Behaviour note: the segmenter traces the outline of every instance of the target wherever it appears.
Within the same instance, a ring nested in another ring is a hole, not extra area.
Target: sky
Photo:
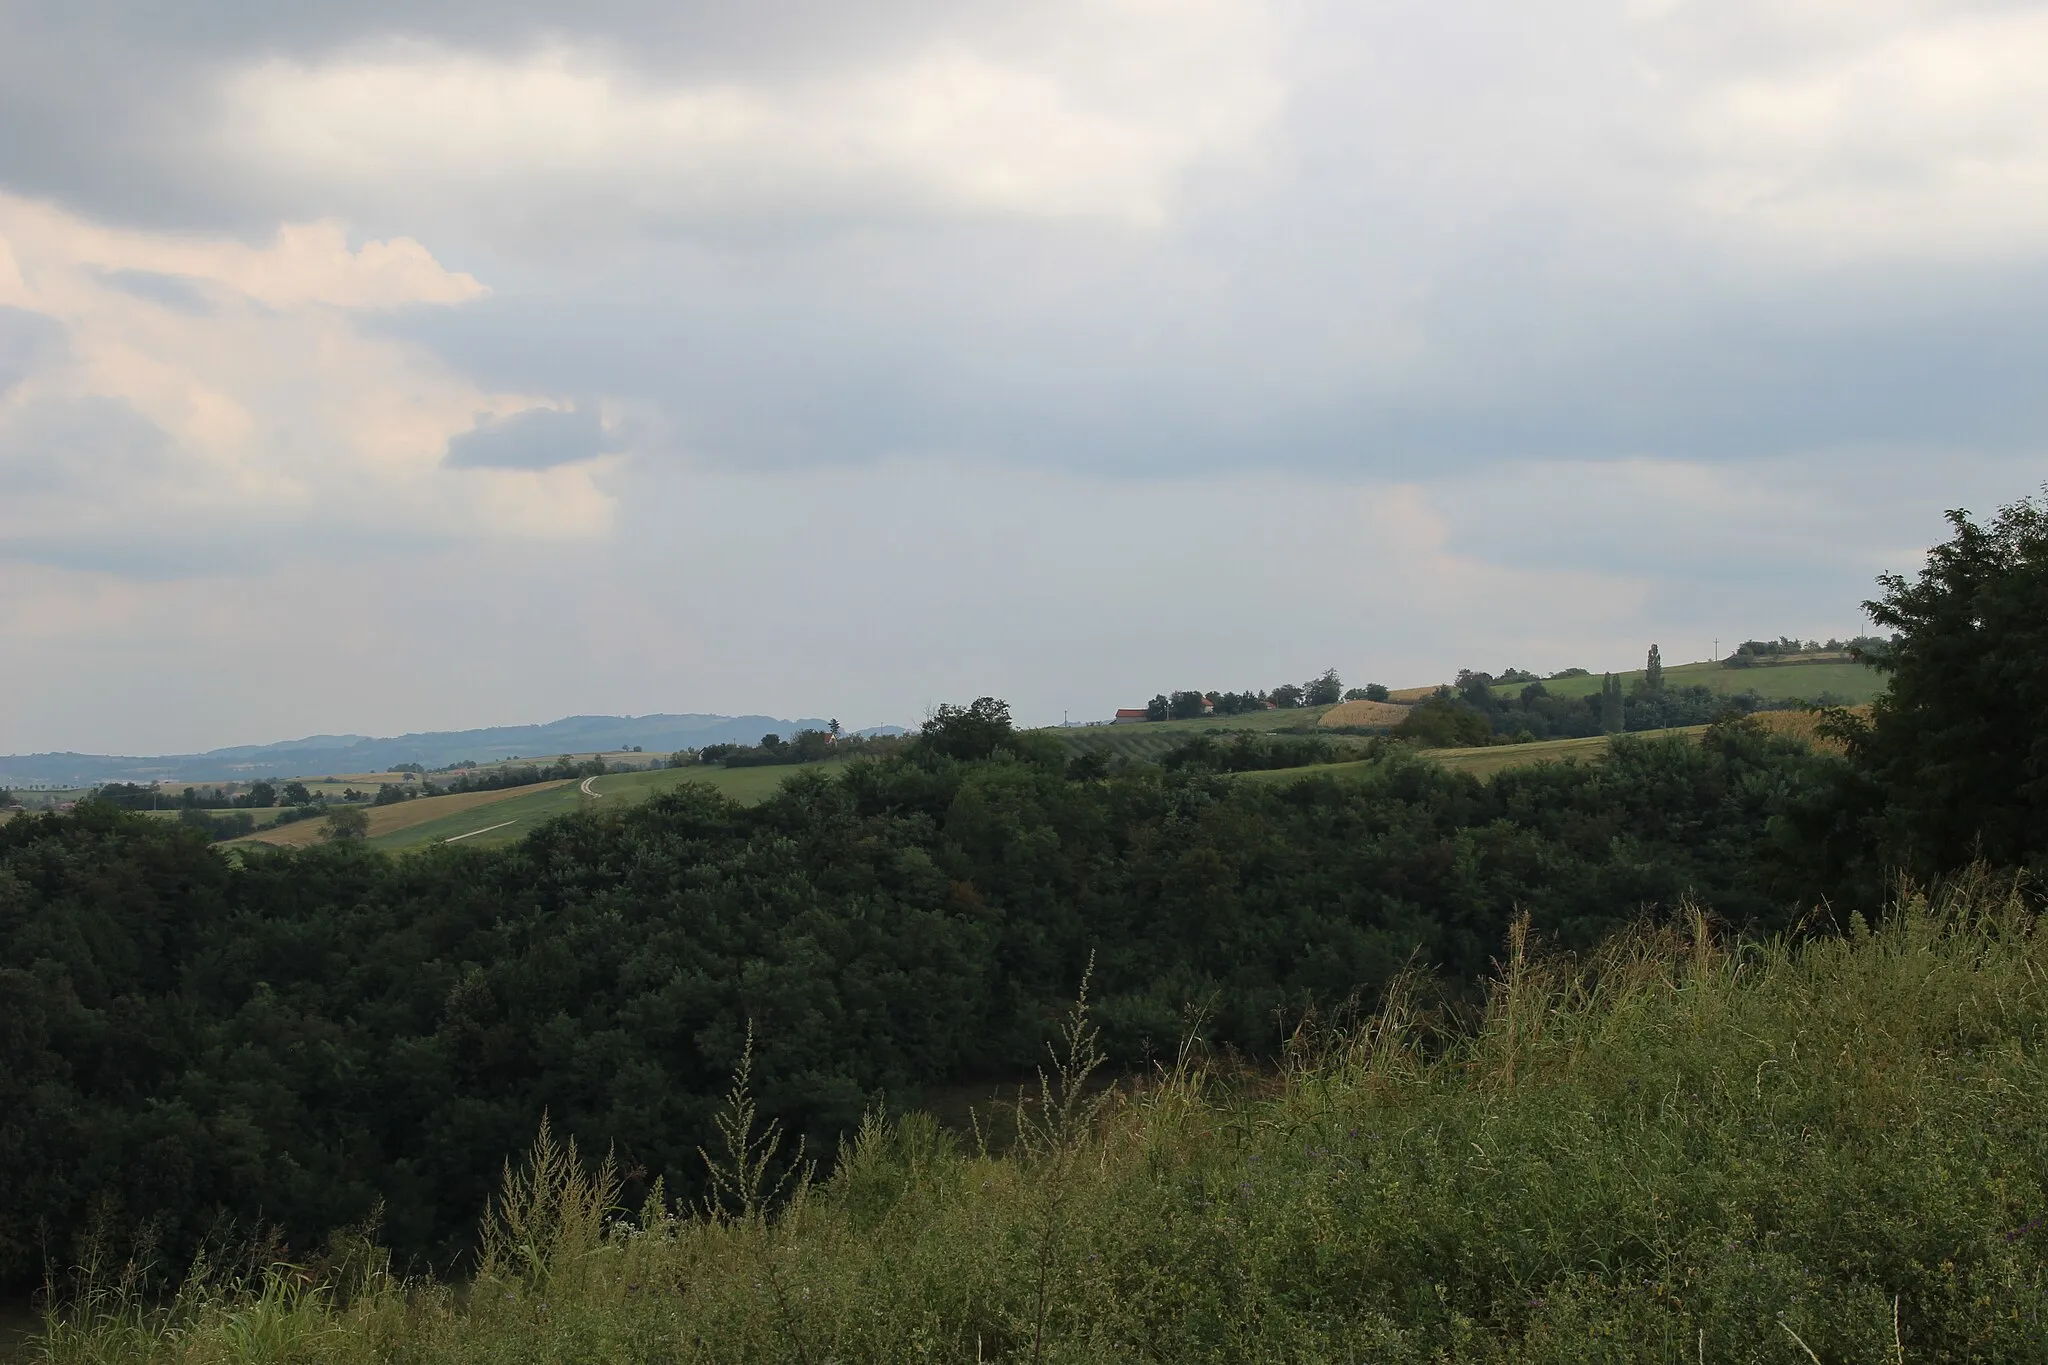
[[[999,695],[1029,724],[1097,718],[1171,688],[1266,688],[1336,667],[1348,682],[1432,683],[1462,668],[1636,667],[1651,641],[1674,663],[1754,635],[1849,636],[1879,572],[1913,570],[1953,506],[1988,514],[2048,479],[2048,4],[1917,0],[1039,0],[794,0],[190,1],[16,0],[0,6],[0,751],[181,752],[330,732],[389,733],[656,711],[836,715],[851,726],[914,722],[936,703]]]

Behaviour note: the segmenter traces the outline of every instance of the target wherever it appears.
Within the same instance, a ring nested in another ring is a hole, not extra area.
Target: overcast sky
[[[177,751],[298,736],[544,721],[567,713],[758,712],[912,724],[932,702],[1001,694],[1030,722],[1100,716],[1168,687],[1267,687],[1336,666],[1350,682],[1424,683],[1472,667],[1632,667],[1653,639],[1677,662],[1752,633],[1851,634],[1876,572],[1913,568],[1953,505],[1988,513],[2048,478],[2048,5],[1964,0],[1301,0],[867,0],[297,1],[11,0],[0,8],[0,750]]]

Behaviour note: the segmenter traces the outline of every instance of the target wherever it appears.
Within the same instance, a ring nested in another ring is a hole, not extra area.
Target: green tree
[[[1602,690],[1600,696],[1600,722],[1601,732],[1607,734],[1620,733],[1625,727],[1625,707],[1620,679],[1612,673],[1605,673],[1603,677]]]
[[[1662,690],[1664,681],[1660,650],[1658,644],[1654,643],[1649,647],[1644,680],[1646,688],[1652,691]]]
[[[1492,735],[1492,728],[1487,716],[1466,702],[1453,696],[1439,695],[1415,706],[1391,733],[1397,738],[1417,741],[1424,747],[1470,747],[1488,744]]]
[[[971,761],[988,758],[1000,750],[1011,747],[1015,732],[1007,703],[997,698],[982,697],[965,707],[941,704],[921,728],[921,745],[928,751],[961,761]]]
[[[1168,710],[1170,719],[1188,719],[1197,718],[1203,715],[1207,706],[1207,699],[1200,691],[1183,691],[1171,693]]]
[[[303,782],[294,781],[284,784],[280,798],[283,805],[295,807],[312,804],[314,799],[308,788]]]
[[[1344,688],[1337,670],[1330,668],[1318,677],[1307,683],[1303,689],[1302,704],[1309,706],[1321,706],[1334,704],[1341,700]]]
[[[1853,762],[1874,787],[1883,807],[1881,847],[1894,850],[1908,870],[1925,877],[1952,870],[1980,857],[2000,866],[2048,868],[2048,508],[2029,498],[2002,509],[1982,526],[1963,510],[1949,511],[1952,539],[1932,549],[1917,579],[1889,573],[1878,578],[1883,594],[1863,607],[1874,622],[1896,633],[1882,651],[1858,650],[1859,657],[1889,674],[1889,688],[1874,702],[1867,724],[1837,711],[1831,726],[1849,742]]]
[[[1164,693],[1158,694],[1146,705],[1146,721],[1164,721],[1170,718],[1171,706],[1170,700]]]
[[[345,805],[332,808],[324,818],[321,838],[331,842],[361,841],[367,837],[368,815],[362,807]]]
[[[1275,707],[1282,709],[1291,709],[1301,706],[1305,689],[1293,684],[1282,684],[1271,691],[1269,697]]]
[[[1384,702],[1390,699],[1390,691],[1384,684],[1376,683],[1370,683],[1364,689],[1364,700]]]

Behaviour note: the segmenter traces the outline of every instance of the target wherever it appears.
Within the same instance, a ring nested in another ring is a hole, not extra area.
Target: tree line
[[[1222,691],[1189,689],[1158,693],[1146,706],[1147,721],[1190,719],[1206,715],[1232,716],[1267,710],[1326,706],[1349,700],[1387,700],[1390,691],[1382,684],[1369,684],[1361,688],[1346,689],[1337,670],[1332,668],[1302,684],[1284,683],[1269,690]]]

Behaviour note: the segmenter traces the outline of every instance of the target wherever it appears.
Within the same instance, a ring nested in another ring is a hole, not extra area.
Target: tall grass
[[[281,1265],[240,1277],[200,1274],[167,1306],[106,1286],[54,1315],[40,1350],[50,1362],[981,1361],[2048,1361],[2048,1129],[2042,1060],[2048,939],[2016,896],[1980,881],[1937,904],[1909,899],[1881,926],[1798,943],[1726,944],[1703,919],[1624,935],[1584,962],[1546,956],[1517,931],[1481,1014],[1457,1025],[1420,1013],[1401,990],[1363,1027],[1296,1040],[1277,1079],[1213,1067],[1193,1048],[1144,1084],[1107,1090],[1089,1083],[1097,1059],[1084,1013],[1070,1019],[1063,1056],[1019,1121],[1021,1140],[998,1155],[919,1116],[865,1121],[825,1180],[774,1190],[741,1080],[710,1205],[619,1211],[613,1177],[546,1133],[489,1214],[478,1273],[464,1286],[398,1279],[361,1249],[321,1275]]]

